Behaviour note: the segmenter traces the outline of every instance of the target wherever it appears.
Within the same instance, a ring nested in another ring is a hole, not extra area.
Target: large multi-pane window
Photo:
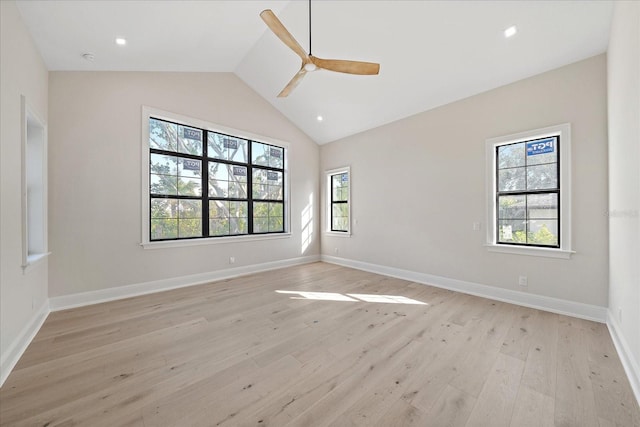
[[[279,146],[173,122],[149,116],[149,186],[150,208],[149,241],[155,241],[255,234],[280,233],[285,232],[285,148]]]
[[[506,244],[549,247],[560,248],[560,180],[559,167],[560,137],[556,135],[548,137],[495,146],[496,181],[496,241],[501,244]]]

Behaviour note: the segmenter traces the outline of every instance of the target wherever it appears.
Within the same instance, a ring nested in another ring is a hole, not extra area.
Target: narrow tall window
[[[149,241],[180,240],[184,239],[278,233],[285,233],[285,167],[286,151],[283,147],[201,127],[171,121],[158,117],[148,116],[149,184]]]
[[[328,231],[340,233],[350,233],[350,172],[348,167],[327,172],[328,203],[329,207],[328,212]]]
[[[22,223],[23,251],[22,264],[25,269],[38,260],[48,255],[47,238],[47,160],[46,129],[43,123],[29,108],[23,96],[22,101],[22,156],[23,160],[22,189],[22,201],[23,219]]]

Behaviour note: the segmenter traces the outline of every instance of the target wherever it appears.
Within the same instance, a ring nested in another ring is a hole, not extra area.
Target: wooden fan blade
[[[263,20],[275,35],[297,54],[302,59],[304,63],[309,63],[309,57],[305,51],[270,9],[266,9],[261,12],[260,15]]]
[[[278,95],[278,97],[287,97],[300,82],[307,72],[303,66],[299,71],[290,81],[285,87]]]
[[[320,68],[332,71],[351,74],[362,75],[375,75],[379,73],[380,64],[376,63],[355,61],[328,59],[323,59],[312,56],[308,56],[313,64]]]

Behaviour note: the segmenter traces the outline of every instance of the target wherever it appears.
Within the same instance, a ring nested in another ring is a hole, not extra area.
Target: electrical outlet
[[[474,222],[472,227],[474,231],[479,231],[481,228],[481,223],[479,222]]]
[[[524,287],[528,286],[528,281],[527,276],[519,276],[518,283],[520,286]]]
[[[235,256],[234,258],[233,256],[229,258],[229,264],[234,264],[235,262]]]
[[[337,247],[335,248],[334,249],[335,254],[338,254],[339,253],[339,249]]]

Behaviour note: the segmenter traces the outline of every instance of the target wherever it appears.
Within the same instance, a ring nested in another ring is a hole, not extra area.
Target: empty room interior
[[[223,0],[211,1],[1,0],[0,5],[0,178],[0,426],[473,426],[640,427],[640,1],[543,1]]]

